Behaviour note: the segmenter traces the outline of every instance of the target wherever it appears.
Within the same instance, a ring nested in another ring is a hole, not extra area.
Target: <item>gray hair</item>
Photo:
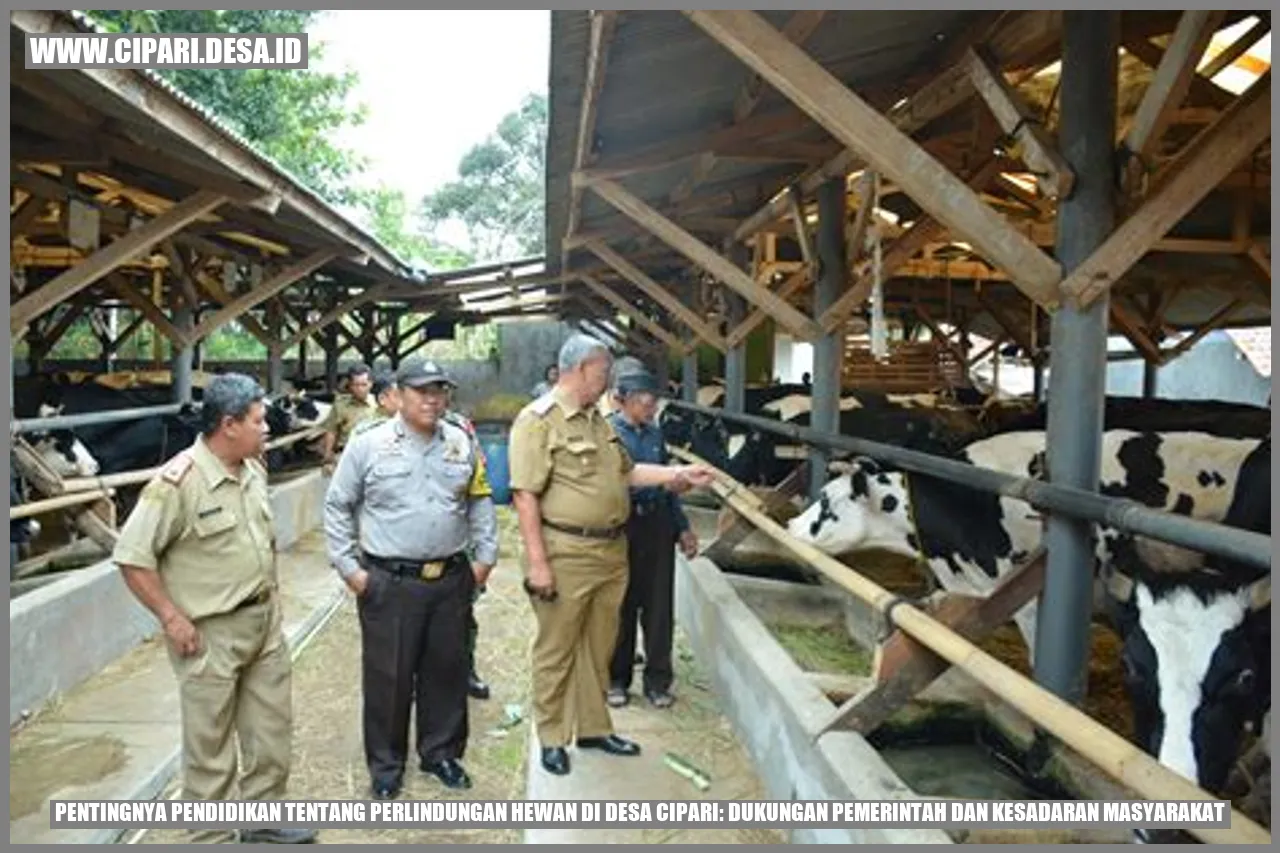
[[[207,438],[213,435],[218,429],[225,417],[230,417],[237,420],[243,419],[255,403],[265,402],[266,393],[259,383],[251,377],[237,373],[227,373],[213,378],[204,389],[202,397],[201,414],[201,433]]]
[[[558,357],[558,367],[561,373],[571,371],[585,362],[601,356],[611,359],[612,353],[608,346],[598,339],[584,333],[574,333],[565,342],[560,349]]]

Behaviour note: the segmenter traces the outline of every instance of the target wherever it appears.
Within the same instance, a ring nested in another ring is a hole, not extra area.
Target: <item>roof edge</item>
[[[264,191],[276,195],[331,236],[377,262],[390,274],[415,281],[422,280],[417,271],[377,239],[352,222],[327,201],[229,127],[209,110],[152,71],[145,69],[67,69],[69,73],[82,75],[134,108],[146,114],[162,126],[211,154],[242,179]],[[82,32],[104,33],[83,14],[59,10],[13,10],[10,24],[27,33]]]

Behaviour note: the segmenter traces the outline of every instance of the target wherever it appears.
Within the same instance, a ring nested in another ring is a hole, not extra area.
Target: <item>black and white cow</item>
[[[1255,718],[1254,700],[1269,702],[1269,610],[1269,575],[1158,543],[1103,528],[1096,540],[1098,564],[1112,591],[1126,588],[1122,578],[1134,579],[1122,595],[1117,623],[1125,642],[1125,663],[1135,702],[1135,730],[1140,744],[1163,762],[1212,791],[1231,762],[1245,722]],[[856,459],[851,472],[826,485],[820,500],[788,523],[789,534],[832,555],[879,549],[924,559],[944,590],[982,596],[1041,544],[1042,518],[1026,503],[935,478],[889,470],[867,459]],[[1103,434],[1100,492],[1184,515],[1270,534],[1270,439],[1220,437],[1197,432],[1145,433],[1113,429]],[[957,456],[960,461],[1018,476],[1037,476],[1044,466],[1044,432],[1006,433],[974,442]],[[1034,656],[1035,601],[1014,616],[1021,633]]]

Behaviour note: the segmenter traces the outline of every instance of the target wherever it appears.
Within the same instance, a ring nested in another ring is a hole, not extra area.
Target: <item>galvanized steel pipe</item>
[[[1016,476],[903,448],[848,436],[828,434],[754,415],[743,415],[673,399],[667,405],[734,422],[804,442],[866,455],[898,465],[908,470],[1024,501],[1038,508],[1061,513],[1205,553],[1241,561],[1253,566],[1270,569],[1271,545],[1269,536],[1158,510],[1132,500],[1106,497],[1095,493]]]
[[[11,435],[34,432],[64,429],[72,429],[83,426],[99,425],[144,418],[154,415],[167,415],[176,414],[184,408],[184,404],[172,403],[157,406],[123,409],[11,421]]]

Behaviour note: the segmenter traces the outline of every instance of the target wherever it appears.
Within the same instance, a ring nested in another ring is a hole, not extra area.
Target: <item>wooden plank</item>
[[[681,321],[703,340],[723,352],[727,352],[728,346],[719,333],[669,291],[608,246],[599,242],[591,242],[584,246],[617,272],[638,287],[673,316]]]
[[[752,303],[767,310],[777,321],[802,340],[816,340],[822,332],[815,322],[757,283],[744,271],[618,184],[610,181],[594,181],[589,186],[597,195],[648,230],[655,236]]]
[[[11,241],[15,238],[26,234],[28,229],[47,209],[49,203],[46,199],[29,194],[16,211],[11,214],[11,222],[10,237]]]
[[[1172,111],[1181,105],[1195,76],[1198,63],[1225,15],[1224,11],[1191,10],[1184,12],[1138,108],[1131,121],[1123,146],[1143,163],[1149,161],[1169,124]]]
[[[1110,305],[1111,320],[1122,333],[1146,359],[1150,363],[1157,366],[1162,364],[1165,359],[1158,346],[1145,331],[1139,314],[1127,304],[1126,300],[1113,298]]]
[[[1210,60],[1204,67],[1199,69],[1196,73],[1203,78],[1211,80],[1242,57],[1250,48],[1264,37],[1270,30],[1270,21],[1264,16],[1258,20],[1252,27],[1229,46]]]
[[[219,279],[202,270],[195,273],[195,279],[201,288],[220,306],[224,306],[232,302],[234,298],[224,287]],[[247,314],[242,314],[238,319],[241,326],[269,349],[274,340],[270,334],[254,316]]]
[[[334,248],[320,249],[281,271],[251,290],[239,296],[213,314],[204,318],[192,331],[190,337],[194,341],[201,340],[223,325],[239,317],[247,310],[273,296],[338,257],[340,253]]]
[[[580,170],[590,162],[599,99],[604,83],[604,77],[611,42],[620,12],[593,10],[588,13],[590,17],[590,38],[588,50],[587,68],[574,152],[574,171]],[[562,238],[571,236],[576,232],[580,216],[582,187],[571,184],[571,195],[566,230]],[[562,267],[567,259],[566,251],[562,260]]]
[[[590,288],[662,342],[682,353],[686,354],[691,349],[686,344],[643,313],[635,306],[628,302],[605,285],[589,275],[581,275],[577,276]]]
[[[1150,250],[1151,246],[1192,210],[1234,168],[1270,137],[1271,109],[1271,80],[1269,72],[1260,78],[1212,125],[1197,135],[1154,187],[1141,207],[1120,225],[1094,253],[1062,282],[1061,288],[1065,296],[1075,299],[1082,306],[1087,306],[1104,293]]]
[[[818,731],[825,732],[837,726],[867,734],[875,729],[949,669],[949,664],[925,646],[897,630],[876,651],[876,681],[861,693],[844,703]],[[987,597],[947,596],[932,616],[971,642],[978,642],[1008,621],[1038,594],[1044,584],[1045,552],[1041,549],[1033,558],[1004,577]]]
[[[108,286],[138,311],[161,334],[168,338],[175,347],[188,346],[191,342],[183,332],[176,327],[157,305],[145,295],[130,286],[129,282],[118,276],[111,276],[108,280]]]
[[[960,106],[972,96],[973,90],[968,76],[958,62],[964,49],[983,40],[1001,15],[997,14],[976,20],[974,29],[959,37],[939,60],[944,69],[905,99],[888,110],[887,117],[898,129],[909,135],[920,129],[936,118]],[[1024,57],[1029,52],[1039,52],[1057,40],[1061,27],[1060,12],[1027,12],[1017,17],[1011,25],[991,34],[990,50],[1001,61],[1014,55]],[[807,195],[816,192],[817,187],[832,177],[843,177],[858,168],[861,158],[856,151],[845,149],[817,169],[802,177],[799,183],[803,193]],[[777,219],[783,212],[783,199],[776,197],[741,223],[734,235],[736,240],[744,240]],[[1049,63],[1040,61],[1031,67],[1032,72]]]
[[[756,13],[745,11],[684,11],[687,17],[763,76],[837,138],[864,157],[871,166],[904,189],[912,199],[955,234],[973,244],[981,254],[1006,271],[1023,292],[1050,311],[1057,308],[1061,266],[981,200],[978,195],[917,144],[801,50],[785,40]]]
[[[751,313],[737,328],[733,329],[727,337],[727,341],[731,347],[736,347],[741,343],[766,319],[770,316],[768,312],[761,308],[756,307]],[[811,284],[813,270],[809,267],[803,267],[789,276],[777,292],[779,299],[788,300],[793,296],[801,292]]]
[[[1271,278],[1271,262],[1262,245],[1256,241],[1250,244],[1246,253],[1248,257],[1266,277],[1269,281]]]
[[[187,225],[226,202],[226,197],[217,193],[201,190],[173,206],[167,211],[94,253],[79,264],[67,270],[52,281],[12,305],[10,323],[11,331],[25,326],[32,318],[40,315],[92,284],[119,267],[139,257],[157,243],[172,235]]]
[[[1059,152],[1052,138],[1018,93],[1014,91],[987,52],[979,47],[968,49],[961,61],[975,90],[987,104],[993,115],[1005,133],[1014,137],[1017,149],[1013,154],[1024,161],[1031,170],[1037,173],[1037,183],[1050,198],[1064,198],[1070,194],[1075,178],[1073,170]]]
[[[1215,312],[1210,318],[1190,335],[1168,350],[1162,353],[1162,360],[1166,362],[1178,357],[1187,351],[1208,334],[1226,324],[1237,310],[1245,305],[1245,301],[1241,299],[1235,299]]]

